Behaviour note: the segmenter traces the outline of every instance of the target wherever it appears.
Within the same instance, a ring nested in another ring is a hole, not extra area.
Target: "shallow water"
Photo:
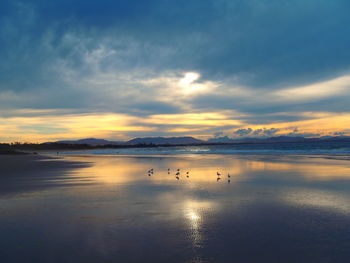
[[[254,155],[259,154],[263,155],[270,154],[274,155],[279,154],[287,155],[285,154],[322,155],[350,155],[350,142],[346,141],[323,141],[321,142],[294,142],[290,143],[286,142],[272,143],[238,143],[234,144],[212,145],[184,146],[169,146],[164,147],[160,146],[157,147],[118,148],[111,149],[107,148],[78,151],[60,152],[60,155],[85,154],[87,153],[95,155],[169,155],[192,154],[226,154],[230,155],[234,154],[247,155]]]
[[[350,161],[323,158],[315,156],[265,156],[200,155],[174,156],[76,156],[64,157],[69,160],[91,162],[90,166],[73,169],[67,176],[57,179],[57,186],[38,191],[23,192],[0,197],[0,262],[347,262],[350,255]],[[175,179],[175,172],[180,167],[180,179]],[[149,176],[147,172],[152,167],[155,173]],[[218,181],[217,172],[222,173]],[[185,176],[189,170],[189,179]],[[229,183],[227,173],[231,175]]]

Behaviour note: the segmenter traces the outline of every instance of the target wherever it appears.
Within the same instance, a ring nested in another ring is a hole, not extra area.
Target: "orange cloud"
[[[335,132],[347,130],[350,124],[350,113],[334,113],[326,112],[320,113],[308,112],[300,113],[300,117],[306,117],[309,119],[300,121],[263,124],[250,124],[242,120],[236,120],[227,112],[186,113],[182,114],[161,114],[142,117],[133,116],[125,114],[108,113],[92,114],[68,114],[58,111],[55,115],[55,111],[28,111],[22,110],[11,114],[19,116],[5,117],[0,117],[0,140],[5,142],[18,141],[38,142],[51,141],[65,139],[74,139],[90,137],[95,137],[120,140],[121,139],[129,139],[131,133],[147,134],[160,132],[169,136],[176,136],[176,134],[186,134],[204,139],[212,137],[213,129],[217,129],[221,127],[233,126],[241,128],[249,127],[253,129],[269,128],[278,128],[279,130],[275,135],[287,134],[297,127],[301,133],[315,133],[323,135],[333,134]],[[226,134],[230,134],[233,130],[226,130]],[[241,119],[241,115],[237,115]]]

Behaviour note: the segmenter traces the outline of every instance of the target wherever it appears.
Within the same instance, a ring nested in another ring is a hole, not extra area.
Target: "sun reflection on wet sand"
[[[183,208],[184,218],[185,218],[188,225],[189,225],[193,247],[202,247],[203,237],[203,232],[201,229],[202,224],[205,219],[205,214],[209,213],[210,211],[213,207],[213,203],[211,202],[200,201],[192,200],[188,200],[190,201],[185,201],[183,204]]]
[[[192,262],[202,262],[201,254],[196,250],[203,248],[206,239],[205,234],[202,228],[203,224],[205,224],[205,218],[208,214],[213,213],[214,202],[206,201],[188,200],[183,203],[183,215],[185,219],[186,223],[188,227],[189,237],[192,244],[193,252],[193,258]]]
[[[350,213],[350,198],[343,194],[332,191],[319,190],[303,189],[300,189],[292,191],[287,191],[281,195],[281,199],[288,204],[293,205],[299,207],[306,207],[313,208],[322,209],[326,211],[334,211],[338,213],[346,214]]]
[[[202,238],[200,228],[200,224],[202,219],[200,215],[195,211],[188,211],[188,212],[185,216],[188,221],[189,226],[190,224],[191,233],[191,237],[193,244],[194,247],[201,247]]]

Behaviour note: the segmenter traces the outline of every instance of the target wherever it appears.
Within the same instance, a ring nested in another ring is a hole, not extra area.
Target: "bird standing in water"
[[[149,170],[148,171],[148,176],[150,176],[154,173],[153,168]]]
[[[186,172],[186,177],[189,178],[189,171]]]

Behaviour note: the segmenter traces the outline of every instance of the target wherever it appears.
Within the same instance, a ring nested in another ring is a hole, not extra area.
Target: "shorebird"
[[[176,174],[177,176],[180,175],[180,172],[177,172]]]
[[[217,180],[217,182],[222,178],[218,177]]]
[[[228,183],[230,183],[230,179],[228,179]]]
[[[229,173],[228,173],[227,177],[230,178],[231,177]]]
[[[174,177],[178,180],[180,179],[179,176]]]
[[[180,171],[180,169],[177,169],[177,171]]]
[[[217,176],[220,176],[221,175],[218,171],[217,174]]]

